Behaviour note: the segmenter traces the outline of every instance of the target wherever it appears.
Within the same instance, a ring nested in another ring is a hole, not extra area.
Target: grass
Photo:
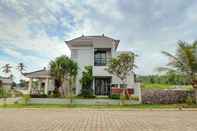
[[[6,105],[0,105],[0,108],[36,108],[40,109],[57,108],[78,108],[83,109],[81,108],[96,109],[173,109],[182,107],[183,108],[197,108],[197,104],[190,104],[192,105],[184,104],[141,104],[125,105],[71,105],[55,104],[26,104],[28,105],[20,104],[8,104]]]
[[[143,88],[148,89],[172,89],[176,87],[177,86],[179,85],[162,84],[150,84],[144,83],[143,86]],[[181,85],[183,89],[191,90],[192,88],[192,86],[190,85]]]

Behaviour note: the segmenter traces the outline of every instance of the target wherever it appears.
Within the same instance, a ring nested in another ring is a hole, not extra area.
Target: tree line
[[[190,81],[188,77],[186,76],[182,76],[184,75],[177,74],[173,72],[168,72],[168,73],[161,75],[158,74],[154,75],[148,75],[142,76],[144,75],[138,75],[136,79],[138,79],[136,80],[142,83],[151,84],[162,84],[177,85],[189,85],[190,83]]]

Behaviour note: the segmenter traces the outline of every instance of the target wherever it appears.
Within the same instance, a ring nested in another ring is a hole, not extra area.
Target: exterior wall
[[[102,99],[73,99],[72,104],[76,104],[91,105],[120,105],[120,100],[103,99]],[[28,102],[28,104],[61,104],[65,105],[66,104],[70,104],[70,99],[53,98],[52,98],[31,98]],[[141,104],[138,101],[128,100],[124,100],[125,104]],[[22,100],[18,100],[17,98],[17,101],[22,103]],[[0,98],[0,102],[1,104],[1,100]]]
[[[48,91],[53,91],[55,88],[55,84],[54,80],[50,79],[52,80],[49,80],[48,87]]]
[[[99,39],[95,40],[93,42],[93,47],[96,48],[113,48],[115,43],[114,41],[106,39],[105,40],[103,39],[99,40]]]
[[[93,76],[112,76],[112,75],[108,73],[105,69],[108,67],[106,66],[93,66]]]
[[[194,93],[193,91],[181,90],[157,90],[147,89],[143,89],[142,92],[142,103],[149,104],[167,104],[180,103],[185,102],[188,97],[190,97],[194,99]]]
[[[79,69],[78,74],[76,80],[76,95],[80,94],[81,87],[80,80],[82,76],[82,72],[83,72],[85,66],[92,65],[93,65],[94,61],[94,55],[93,48],[91,47],[74,47],[76,48],[71,48],[71,59],[72,59],[78,63]]]

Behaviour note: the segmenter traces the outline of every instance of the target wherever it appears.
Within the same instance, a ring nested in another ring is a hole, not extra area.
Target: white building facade
[[[131,52],[118,52],[117,49],[120,41],[111,38],[103,35],[99,36],[83,36],[73,39],[69,41],[65,41],[67,45],[71,51],[71,59],[78,63],[79,69],[76,81],[76,95],[80,94],[81,90],[81,87],[80,80],[82,77],[82,73],[84,69],[85,66],[87,66],[91,65],[93,68],[93,75],[94,79],[92,85],[93,90],[95,95],[102,96],[109,95],[110,93],[111,85],[116,85],[121,84],[121,83],[120,79],[113,75],[108,73],[106,70],[108,61],[113,57],[115,57],[122,53],[133,53]],[[127,83],[127,88],[134,88],[134,95],[139,95],[139,84],[135,82],[134,77],[134,73],[130,72],[127,78],[126,85]]]

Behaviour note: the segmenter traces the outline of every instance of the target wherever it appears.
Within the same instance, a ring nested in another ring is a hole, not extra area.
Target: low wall
[[[73,104],[77,104],[90,105],[118,105],[120,104],[120,100],[104,99],[73,99]],[[31,98],[28,103],[31,104],[70,104],[70,99],[66,99],[54,98]],[[125,104],[139,104],[139,102],[137,101],[132,101],[130,102],[129,100],[125,100]]]
[[[21,101],[21,98],[19,97],[15,97],[17,98],[6,98],[6,102],[8,104],[13,104],[17,102],[17,101]],[[4,98],[0,98],[0,104],[3,104],[5,101],[5,99]]]
[[[189,96],[193,98],[194,98],[194,93],[193,91],[179,90],[160,90],[146,89],[142,89],[141,91],[141,95],[142,103],[147,104],[169,104],[180,103],[185,102],[185,101],[187,98]]]

